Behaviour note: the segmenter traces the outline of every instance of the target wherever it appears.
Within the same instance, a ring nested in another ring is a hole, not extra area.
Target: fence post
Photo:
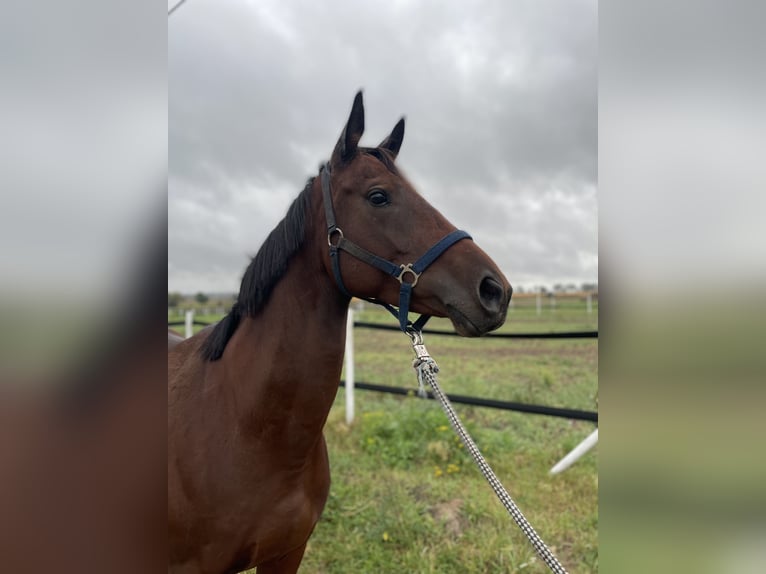
[[[536,300],[537,316],[541,315],[542,300],[541,296],[541,292],[539,289],[536,296]]]
[[[569,453],[563,458],[550,470],[550,474],[556,474],[565,470],[580,458],[598,442],[598,428],[594,431],[579,444]]]
[[[193,333],[193,329],[194,309],[190,310],[187,310],[185,314],[185,337],[188,338],[192,337]]]
[[[587,312],[588,314],[592,314],[592,297],[591,292],[587,293],[586,301],[587,305]]]
[[[345,386],[346,408],[346,422],[348,425],[352,424],[354,417],[354,343],[353,335],[354,325],[354,310],[349,307],[347,318],[345,349]]]

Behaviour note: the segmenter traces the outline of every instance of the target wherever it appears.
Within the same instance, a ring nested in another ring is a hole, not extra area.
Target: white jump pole
[[[354,342],[353,338],[354,324],[354,313],[353,309],[349,308],[348,312],[346,330],[345,353],[345,386],[346,408],[346,423],[349,425],[354,421]]]
[[[581,457],[597,443],[598,439],[598,429],[596,429],[570,452],[555,465],[550,469],[550,474],[557,474],[565,470]]]
[[[592,297],[591,293],[588,293],[587,296],[586,300],[587,304],[587,312],[588,314],[592,314]]]
[[[185,337],[188,338],[192,337],[193,333],[193,328],[194,310],[187,310],[185,314]]]

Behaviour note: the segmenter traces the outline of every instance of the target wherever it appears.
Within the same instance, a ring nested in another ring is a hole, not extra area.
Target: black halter
[[[382,306],[398,319],[401,330],[406,332],[408,327],[420,331],[431,315],[421,315],[414,324],[409,322],[408,317],[411,294],[424,270],[429,266],[445,251],[454,244],[463,239],[472,239],[468,233],[462,230],[456,230],[448,234],[434,245],[419,259],[414,263],[398,265],[373,254],[345,238],[343,232],[336,224],[330,188],[330,165],[325,163],[321,171],[321,181],[327,225],[327,237],[334,276],[339,289],[348,297],[352,297],[344,285],[340,270],[339,251],[344,250],[356,258],[372,266],[397,279],[400,283],[400,290],[398,311],[392,306],[384,302],[364,297],[362,299]],[[406,275],[411,275],[411,282],[404,281]],[[333,236],[337,236],[337,242],[333,244]]]

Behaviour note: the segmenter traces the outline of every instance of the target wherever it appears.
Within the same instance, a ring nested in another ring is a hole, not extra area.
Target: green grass
[[[310,541],[300,571],[306,573],[427,573],[548,572],[462,448],[436,402],[363,391],[356,391],[356,420],[350,428],[345,422],[345,391],[340,389],[325,428],[332,470],[332,487],[325,511]],[[458,405],[454,406],[493,469],[529,520],[571,573],[598,572],[597,447],[562,474],[550,477],[548,469],[591,432],[594,424],[493,409]],[[598,341],[591,340],[535,340],[469,339],[425,335],[427,347],[440,366],[439,381],[446,392],[588,410],[597,410]],[[402,333],[362,329],[355,329],[356,380],[417,389],[409,341]],[[577,331],[597,329],[597,305],[593,314],[586,314],[584,305],[569,304],[537,313],[534,307],[515,307],[501,332]],[[369,307],[357,317],[366,321],[395,323],[386,313]],[[433,319],[429,327],[449,330],[449,322]]]

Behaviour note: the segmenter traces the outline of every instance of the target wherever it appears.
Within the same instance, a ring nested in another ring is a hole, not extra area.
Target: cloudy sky
[[[237,291],[244,267],[320,163],[328,158],[347,118],[355,92],[363,88],[367,123],[362,145],[377,145],[403,114],[407,118],[406,136],[397,162],[418,190],[458,227],[468,230],[517,286],[598,280],[597,182],[597,4],[593,1],[419,1],[393,0],[387,2],[239,0],[189,0],[168,21],[169,147],[168,288],[174,291]]]

